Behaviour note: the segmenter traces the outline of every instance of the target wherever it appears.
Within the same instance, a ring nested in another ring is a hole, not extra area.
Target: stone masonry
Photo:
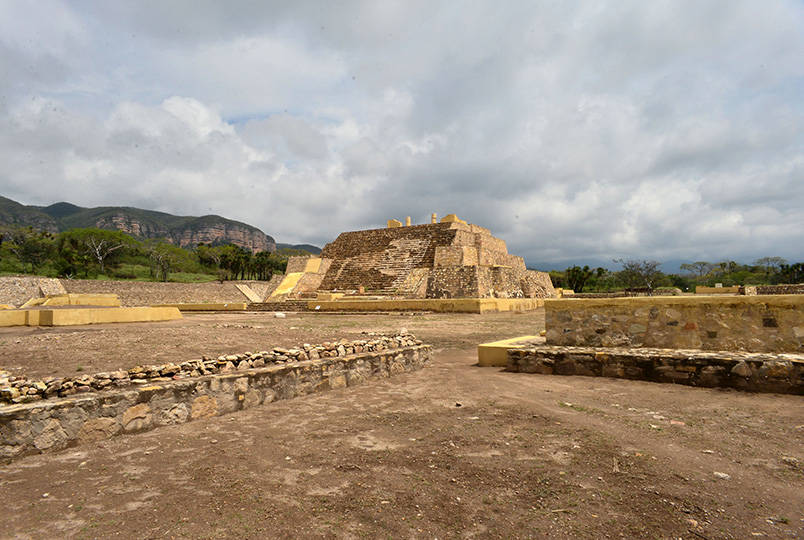
[[[804,395],[804,355],[690,350],[680,349],[637,348],[571,347],[538,345],[516,349],[509,349],[507,371],[556,375],[600,376],[709,387],[728,387],[748,391],[786,393]]]
[[[772,296],[647,297],[640,298],[545,300],[546,339],[548,344],[565,346],[646,347],[764,352],[804,352],[804,297],[800,295],[778,295]]]
[[[3,395],[11,398],[12,404],[0,405],[0,462],[28,454],[56,450],[121,434],[150,430],[160,426],[183,423],[202,418],[226,414],[282,399],[360,384],[370,379],[387,377],[423,368],[430,359],[430,348],[408,334],[350,342],[339,342],[237,355],[226,355],[216,359],[204,359],[161,366],[141,366],[119,372],[89,376],[84,380],[58,381],[59,389],[50,381],[20,381],[20,386],[4,386]]]
[[[412,298],[459,298],[463,297],[532,298],[547,298],[556,296],[548,274],[527,270],[523,258],[508,253],[505,242],[492,236],[488,229],[457,220],[445,222],[411,226],[395,226],[387,228],[341,233],[335,241],[325,246],[321,256],[332,261],[319,287],[318,291],[352,291],[364,289],[367,293]]]

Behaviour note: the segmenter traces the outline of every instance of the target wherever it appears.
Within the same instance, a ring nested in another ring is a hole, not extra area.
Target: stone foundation
[[[164,425],[178,424],[201,418],[226,414],[278,400],[359,384],[371,379],[383,378],[423,368],[430,359],[430,345],[405,344],[395,339],[381,350],[342,355],[338,349],[334,356],[302,361],[288,361],[266,367],[253,368],[249,359],[243,358],[233,372],[184,378],[159,377],[124,387],[0,407],[0,460],[7,460],[27,454],[50,451],[123,434],[149,430]]]
[[[804,355],[794,354],[769,354],[670,349],[631,348],[562,347],[545,345],[522,348],[509,348],[507,371],[544,374],[601,376],[708,387],[726,387],[759,392],[771,392],[804,395]]]
[[[764,352],[804,352],[804,295],[780,295],[775,296],[675,297],[648,297],[640,298],[545,300],[546,339],[549,345],[621,347],[647,347]]]

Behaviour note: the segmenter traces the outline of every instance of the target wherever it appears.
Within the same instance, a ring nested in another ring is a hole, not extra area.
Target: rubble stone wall
[[[804,284],[782,284],[778,285],[764,285],[756,286],[756,294],[763,295],[788,294],[804,294]]]
[[[117,294],[123,306],[144,306],[156,304],[195,303],[227,303],[248,302],[247,298],[234,284],[241,283],[250,286],[256,293],[257,289],[268,292],[270,282],[254,281],[236,281],[197,283],[119,281],[66,279],[62,281],[67,293],[92,293]]]
[[[673,297],[646,297],[634,298],[545,300],[546,339],[548,344],[568,346],[641,347],[768,352],[804,352],[804,295],[780,295],[775,296]]]
[[[562,375],[598,376],[633,379],[707,387],[728,387],[749,391],[786,393],[804,395],[804,355],[719,352],[688,350],[644,348],[613,348],[536,346],[527,348],[509,349],[507,370],[517,372]]]
[[[5,277],[0,277],[0,304],[6,304],[18,307],[33,298],[41,298],[47,295],[64,294],[67,292],[58,279],[32,276],[9,276]]]
[[[157,370],[158,377],[142,380],[142,384],[125,384],[117,388],[116,379],[99,379],[108,383],[105,388],[76,393],[62,398],[41,399],[30,402],[0,406],[0,460],[8,460],[27,454],[49,451],[107,438],[120,434],[150,430],[163,425],[178,424],[202,418],[226,414],[278,400],[360,384],[372,379],[383,378],[423,368],[430,359],[430,347],[401,336],[405,339],[392,339],[387,346],[356,352],[358,344],[338,344],[334,355],[306,355],[307,360],[293,360],[285,353],[286,361],[267,364],[260,357],[255,368],[250,355],[238,361],[224,357],[220,368],[216,373],[185,377],[165,377]],[[195,372],[203,371],[208,362],[190,366]],[[185,373],[183,366],[175,366],[177,375]]]
[[[325,246],[321,256],[333,261],[320,286],[320,290],[355,290],[362,286],[366,292],[394,296],[441,298],[487,297],[514,298],[527,296],[526,291],[539,291],[539,297],[556,296],[552,287],[530,286],[524,259],[508,253],[505,242],[492,236],[487,229],[462,222],[445,222],[424,225],[357,231],[343,233],[333,242]],[[418,271],[428,271],[427,286],[423,286]],[[507,270],[492,269],[507,266]]]

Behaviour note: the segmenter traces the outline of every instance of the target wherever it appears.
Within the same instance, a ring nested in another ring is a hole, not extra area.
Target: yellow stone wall
[[[679,349],[731,350],[757,352],[804,352],[804,295],[777,295],[772,296],[686,296],[545,300],[545,311],[547,344],[554,345],[624,347],[649,347]]]

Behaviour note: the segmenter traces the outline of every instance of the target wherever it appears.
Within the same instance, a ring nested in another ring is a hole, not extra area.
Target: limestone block
[[[3,424],[0,424],[0,438],[4,443],[8,443],[12,445],[25,445],[30,443],[33,438],[30,422],[15,419]]]
[[[81,428],[78,435],[79,442],[90,442],[107,439],[112,437],[121,431],[122,427],[118,421],[114,418],[104,417],[99,418],[93,418],[86,421]]]
[[[179,403],[167,409],[159,412],[158,419],[158,423],[161,425],[168,425],[185,423],[188,419],[190,414],[187,407],[184,403]]]
[[[66,441],[68,437],[58,420],[51,418],[45,425],[44,429],[34,438],[34,445],[39,451],[55,447]]]
[[[194,399],[191,408],[191,418],[194,419],[216,416],[217,412],[217,401],[214,397],[203,395]]]
[[[262,395],[259,390],[253,389],[246,392],[242,401],[243,407],[245,409],[254,407],[260,404],[262,400]]]
[[[347,386],[347,377],[343,374],[338,374],[336,375],[334,374],[329,377],[329,385],[331,389],[343,388]]]
[[[127,409],[123,414],[122,421],[123,429],[126,431],[137,431],[149,428],[152,422],[152,412],[150,406],[144,402]]]
[[[394,219],[391,219],[387,221],[387,228],[397,228],[402,227],[402,222],[398,220]]]

